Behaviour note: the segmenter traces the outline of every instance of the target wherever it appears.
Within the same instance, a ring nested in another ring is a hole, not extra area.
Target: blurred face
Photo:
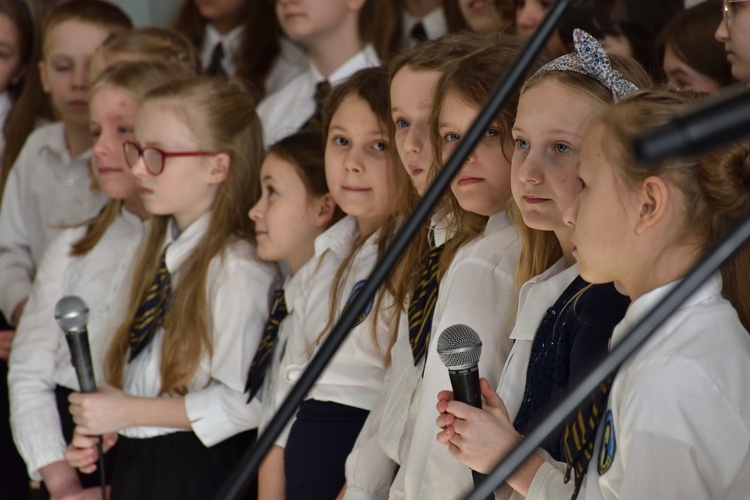
[[[497,7],[495,0],[459,0],[458,2],[461,13],[470,29],[476,32],[488,32],[499,31],[507,24],[508,20],[504,19]]]
[[[383,222],[389,213],[394,190],[387,133],[366,101],[354,94],[349,94],[341,103],[331,118],[325,152],[325,163],[327,184],[334,200],[346,214],[356,217],[361,235],[371,235]]]
[[[53,26],[46,34],[44,49],[44,59],[39,64],[40,73],[44,90],[51,95],[52,102],[66,124],[88,127],[89,120],[87,99],[89,62],[95,50],[110,34],[106,28],[88,22],[72,19]]]
[[[734,78],[741,81],[750,82],[750,3],[746,1],[736,1],[726,0],[725,4],[732,21],[721,21],[715,35],[716,39],[724,45],[728,60],[731,65]]]
[[[501,135],[498,125],[494,123],[487,130],[473,152],[467,157],[461,170],[451,183],[451,190],[463,209],[480,215],[491,216],[504,210],[511,195],[510,188],[510,164],[504,153],[504,147],[509,141]],[[463,136],[471,126],[479,111],[478,107],[466,103],[456,91],[447,93],[441,107],[439,123],[439,131],[443,144],[443,159],[447,160]]]
[[[349,14],[359,12],[366,0],[276,0],[276,10],[278,18],[283,30],[290,39],[307,45],[329,34],[335,33],[346,20]]]
[[[392,119],[395,125],[395,144],[401,161],[419,194],[423,194],[426,187],[428,173],[434,158],[430,138],[430,113],[434,88],[440,76],[439,72],[435,71],[415,70],[405,66],[397,72],[392,81],[390,90]]]
[[[535,30],[551,7],[553,3],[552,0],[515,0],[516,9],[515,13],[516,19],[516,25],[519,33],[525,36],[529,35]]]
[[[243,21],[244,10],[248,0],[193,0],[201,16],[214,26],[221,34],[225,34],[235,27],[240,25]]]
[[[514,199],[520,209],[526,226],[539,230],[554,231],[559,236],[567,231],[562,215],[575,199],[580,189],[580,183],[577,178],[577,163],[586,132],[587,119],[599,108],[587,98],[553,80],[547,80],[527,90],[521,98],[513,131],[515,146],[512,162],[511,184]]]
[[[124,157],[123,146],[124,141],[133,139],[133,132],[135,121],[135,115],[139,105],[138,101],[129,93],[118,87],[110,85],[103,85],[91,96],[90,107],[91,112],[90,129],[95,142],[93,148],[93,159],[94,173],[99,184],[108,197],[115,199],[126,199],[138,196],[138,187],[135,178],[127,164]]]
[[[627,37],[623,35],[614,35],[608,34],[599,39],[600,43],[608,54],[614,54],[624,56],[633,57],[633,49]]]
[[[209,211],[219,186],[226,178],[229,166],[229,157],[225,154],[221,153],[211,156],[186,156],[165,158],[164,170],[158,177],[150,173],[146,167],[142,157],[131,167],[133,174],[138,178],[139,191],[147,210],[154,215],[173,215],[179,229],[183,230],[202,215]],[[141,147],[152,146],[167,152],[193,152],[207,150],[195,138],[192,132],[173,108],[158,100],[146,102],[136,114],[135,142]]]
[[[707,76],[700,73],[692,68],[675,54],[671,46],[667,45],[665,49],[663,64],[663,70],[667,77],[669,86],[677,90],[689,90],[708,93],[714,92],[719,90],[721,86],[717,81]]]
[[[262,198],[250,209],[249,216],[254,221],[258,255],[264,260],[273,261],[287,261],[293,274],[314,255],[314,239],[322,233],[330,217],[323,219],[319,218],[323,208],[323,197],[314,197],[309,195],[306,187],[299,175],[295,165],[271,153],[264,159],[261,169]]]
[[[8,86],[18,83],[22,77],[26,69],[21,60],[21,45],[20,34],[15,25],[8,16],[0,13],[0,92],[7,90]]]
[[[571,240],[574,246],[573,253],[578,263],[580,276],[591,283],[618,282],[625,279],[635,242],[630,238],[635,222],[634,216],[637,211],[637,197],[634,191],[628,188],[616,169],[606,157],[603,149],[606,139],[604,126],[595,126],[587,136],[580,154],[579,175],[582,190],[577,199],[568,209],[565,214],[566,221],[573,229]]]

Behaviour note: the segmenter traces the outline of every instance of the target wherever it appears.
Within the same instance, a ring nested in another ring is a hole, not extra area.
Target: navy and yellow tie
[[[171,296],[171,277],[166,265],[166,259],[167,247],[165,247],[161,255],[158,269],[142,303],[137,310],[135,318],[131,326],[129,337],[130,351],[129,361],[133,360],[152,340],[159,328],[163,326],[170,306]]]
[[[278,333],[280,325],[288,313],[283,289],[275,291],[275,303],[270,316],[264,328],[264,333],[250,367],[246,384],[245,391],[249,393],[248,404],[259,390],[262,384],[265,375],[269,367],[275,345],[278,339]]]
[[[323,80],[316,85],[316,90],[314,95],[315,107],[315,111],[305,122],[300,128],[300,130],[310,130],[322,128],[322,115],[324,103],[326,98],[330,92],[331,86],[329,82],[325,80]]]
[[[438,274],[440,257],[445,245],[436,246],[433,233],[431,231],[429,235],[430,250],[419,282],[411,297],[408,310],[409,330],[409,337],[415,365],[416,367],[425,354],[429,343],[433,316],[438,294],[439,284]]]
[[[567,467],[565,475],[565,482],[570,481],[572,471],[575,477],[575,487],[572,499],[576,498],[582,485],[593,451],[597,428],[607,404],[608,395],[614,378],[610,376],[592,392],[588,401],[583,403],[573,420],[567,424],[561,438]]]

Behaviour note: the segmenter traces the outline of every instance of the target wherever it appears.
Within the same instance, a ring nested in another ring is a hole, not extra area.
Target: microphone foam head
[[[438,338],[437,351],[441,360],[447,368],[453,370],[470,368],[477,365],[480,357],[482,343],[476,331],[465,325],[454,325],[445,329]]]
[[[55,308],[55,318],[59,326],[66,332],[77,331],[85,328],[88,321],[89,311],[87,304],[79,297],[75,296],[66,296],[58,301]]]

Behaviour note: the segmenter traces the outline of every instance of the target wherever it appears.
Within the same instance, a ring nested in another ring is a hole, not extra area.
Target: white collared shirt
[[[392,498],[458,498],[473,485],[470,471],[451,456],[447,448],[435,440],[434,422],[438,415],[435,407],[438,392],[452,389],[448,373],[437,352],[437,344],[440,334],[450,326],[461,324],[469,326],[477,332],[483,343],[478,372],[492,384],[497,384],[511,344],[508,334],[513,325],[513,314],[517,301],[517,289],[515,276],[520,254],[520,242],[516,229],[510,222],[505,212],[491,216],[482,237],[474,240],[462,248],[456,255],[442,281],[433,320],[433,325],[423,380],[415,395],[417,399],[416,418],[406,432],[412,435],[406,460],[401,465],[391,490]]]
[[[374,48],[371,44],[367,44],[364,49],[356,54],[325,78],[311,61],[307,70],[296,76],[281,89],[269,95],[260,102],[257,111],[263,125],[264,141],[266,148],[283,138],[296,132],[313,114],[315,110],[315,104],[314,97],[317,84],[325,79],[333,86],[339,83],[359,70],[368,67],[378,66],[380,61]]]
[[[373,408],[382,389],[385,374],[384,359],[389,339],[389,331],[386,313],[378,311],[374,308],[361,323],[352,329],[325,370],[307,395],[307,399],[333,402],[367,410]],[[315,313],[315,321],[301,329],[296,328],[290,334],[279,375],[288,385],[296,383],[320,347],[318,339],[329,319],[330,292],[334,275],[351,250],[358,235],[358,229],[355,217],[347,216],[315,239],[315,256],[305,267],[307,272],[314,273],[310,289],[310,298],[318,297],[318,302],[309,306],[323,308],[326,314]],[[377,260],[377,240],[379,232],[375,231],[359,248],[342,282],[340,298],[335,311],[340,314],[355,284],[369,276]],[[373,343],[372,330],[376,315],[378,347]],[[286,442],[276,441],[282,447]]]
[[[403,48],[407,49],[415,46],[418,41],[411,37],[411,31],[417,23],[421,22],[427,35],[427,40],[434,40],[444,36],[447,32],[447,23],[442,6],[432,10],[421,19],[413,16],[405,9],[403,11],[402,20]]]
[[[265,81],[265,95],[269,95],[278,91],[307,69],[310,64],[309,58],[304,48],[285,37],[280,37],[280,52],[273,64]]]
[[[208,22],[205,27],[203,44],[200,55],[203,68],[207,68],[210,64],[215,47],[218,43],[222,44],[224,56],[222,60],[222,67],[228,76],[235,76],[237,67],[237,59],[245,28],[241,25],[233,29],[223,36]]]
[[[29,136],[10,172],[5,186],[0,215],[0,284],[0,309],[9,320],[18,303],[29,295],[37,265],[50,242],[62,229],[82,222],[95,216],[108,199],[101,191],[92,191],[89,163],[90,150],[75,159],[70,158],[65,141],[63,122],[59,122],[39,127]]]
[[[237,240],[225,249],[223,257],[218,255],[211,262],[206,279],[206,296],[213,352],[211,360],[204,354],[197,371],[188,387],[189,392],[185,397],[185,406],[193,431],[205,446],[210,447],[240,432],[257,427],[261,409],[257,397],[248,405],[244,391],[249,367],[259,344],[270,309],[274,291],[278,286],[278,277],[275,265],[260,261],[253,246],[244,240]],[[161,348],[164,332],[163,328],[156,333],[152,342],[125,367],[124,380],[124,392],[143,397],[158,397],[161,386],[160,368],[161,362]],[[169,247],[166,254],[166,264],[171,275],[173,290],[180,285],[182,265],[202,240],[210,221],[210,214],[205,214],[177,236],[173,220],[165,242]],[[123,435],[133,438],[149,438],[181,430],[163,427],[131,427],[119,431]]]
[[[55,394],[55,386],[59,385],[75,391],[80,390],[65,336],[55,321],[55,306],[62,297],[72,295],[81,297],[90,309],[87,329],[95,380],[100,384],[104,383],[102,364],[113,335],[123,319],[132,277],[132,262],[147,225],[136,216],[126,211],[121,211],[94,248],[84,255],[70,256],[71,247],[86,234],[87,226],[65,229],[53,240],[43,257],[25,311],[14,338],[8,376],[11,405],[11,419],[15,442],[28,467],[29,475],[36,480],[42,479],[38,472],[41,467],[57,461],[63,461],[66,444],[62,432]]]
[[[7,90],[4,92],[0,93],[0,131],[2,131],[5,121],[9,112],[12,107],[13,103]],[[0,157],[4,150],[5,143],[5,139],[4,135],[0,132]]]

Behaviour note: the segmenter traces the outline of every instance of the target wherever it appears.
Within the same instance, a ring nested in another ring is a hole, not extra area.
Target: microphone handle
[[[79,383],[81,393],[92,393],[96,391],[96,387],[90,350],[89,346],[87,330],[83,329],[75,332],[67,332],[65,336],[71,353],[71,360],[76,372]]]

